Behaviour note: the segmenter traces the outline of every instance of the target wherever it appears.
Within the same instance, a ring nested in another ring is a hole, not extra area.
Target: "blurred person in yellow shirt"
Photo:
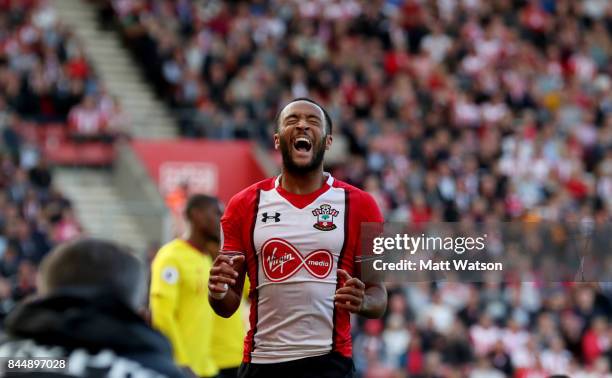
[[[208,252],[218,247],[220,235],[219,226],[221,211],[219,201],[213,197],[196,193],[188,198],[183,214],[189,226],[184,238],[178,238],[163,246],[152,262],[150,301],[152,324],[166,336],[172,344],[175,362],[199,377],[216,377],[219,372],[213,353],[214,345],[224,337],[218,336],[213,343],[213,330],[217,325],[216,317],[207,300],[208,293],[207,284],[213,256]]]

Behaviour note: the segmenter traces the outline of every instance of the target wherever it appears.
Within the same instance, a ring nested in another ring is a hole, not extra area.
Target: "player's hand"
[[[235,268],[245,260],[244,255],[236,255],[231,257],[220,253],[216,258],[210,271],[208,287],[210,292],[213,293],[223,294],[227,292],[229,285],[234,285],[239,274]]]
[[[353,313],[359,313],[363,306],[365,294],[365,284],[357,278],[352,277],[344,270],[338,268],[338,279],[341,283],[340,287],[336,292],[334,297],[335,305],[339,308],[347,310]]]

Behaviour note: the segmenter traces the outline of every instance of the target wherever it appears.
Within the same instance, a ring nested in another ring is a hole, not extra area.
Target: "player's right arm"
[[[209,302],[214,311],[220,316],[228,318],[237,310],[240,305],[246,272],[245,257],[246,249],[243,240],[245,236],[243,232],[243,222],[245,218],[243,213],[244,207],[235,196],[229,203],[221,220],[221,251],[217,256],[210,271],[208,287],[209,291]]]
[[[242,297],[242,292],[245,278],[244,255],[228,256],[220,253],[215,260],[210,272],[208,288],[209,288],[209,302],[214,311],[220,316],[227,318],[233,315],[240,305]],[[215,298],[215,294],[224,296],[220,299]]]
[[[153,326],[167,337],[172,344],[175,361],[179,364],[183,364],[187,361],[184,343],[178,328],[177,320],[175,314],[179,305],[179,293],[181,277],[178,261],[172,256],[162,250],[156,256],[152,264],[150,296],[150,306]]]

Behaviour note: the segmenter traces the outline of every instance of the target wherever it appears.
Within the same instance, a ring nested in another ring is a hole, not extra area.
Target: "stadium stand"
[[[607,0],[519,0],[255,1],[251,2],[143,0],[101,0],[101,14],[107,25],[115,25],[155,88],[180,115],[180,131],[184,136],[214,139],[251,139],[270,147],[271,122],[279,105],[290,98],[309,95],[327,106],[341,133],[351,142],[345,163],[330,167],[335,176],[364,188],[375,196],[388,220],[418,222],[467,219],[531,220],[588,219],[610,223],[612,204],[612,6]],[[511,285],[481,284],[415,284],[392,287],[386,318],[354,324],[354,352],[357,371],[361,377],[489,376],[546,377],[553,369],[573,377],[609,376],[612,363],[611,291],[609,283],[562,283],[547,287],[537,282]],[[96,141],[81,149],[68,130],[99,130],[122,121],[101,121],[103,113],[116,106],[89,66],[76,37],[54,19],[53,12],[34,1],[0,0],[0,123],[3,139],[0,246],[5,245],[0,264],[1,313],[33,289],[34,265],[52,244],[80,232],[67,200],[54,190],[46,159],[60,163],[83,162],[85,150],[97,164],[108,162],[108,144]],[[85,104],[93,93],[96,104]]]
[[[181,128],[182,134],[216,139],[251,138],[270,145],[272,131],[268,124],[280,102],[307,94],[327,105],[350,142],[351,163],[338,168],[335,174],[375,193],[389,220],[457,219],[460,213],[481,219],[491,209],[499,218],[524,216],[527,210],[542,218],[556,219],[587,197],[595,202],[593,208],[607,213],[612,192],[609,174],[612,129],[609,67],[610,19],[600,1],[587,1],[583,7],[571,2],[517,2],[469,3],[461,6],[452,1],[433,6],[414,1],[398,2],[281,2],[277,8],[268,2],[246,3],[208,2],[206,6],[188,2],[153,1],[111,1],[124,37],[161,93],[185,115]]]
[[[49,157],[46,141],[57,144],[63,139],[66,132],[63,122],[72,106],[78,103],[88,75],[87,63],[82,56],[68,52],[76,48],[69,31],[56,24],[52,17],[34,1],[13,2],[2,1],[0,5],[0,131],[2,136],[0,149],[0,319],[4,317],[14,304],[35,291],[36,268],[41,259],[57,244],[73,238],[81,233],[81,227],[74,215],[70,200],[60,193],[54,185],[52,169],[49,164],[54,159]]]
[[[270,147],[272,129],[270,124],[278,105],[291,98],[309,95],[327,106],[343,135],[350,141],[350,158],[343,164],[330,167],[335,176],[364,188],[375,196],[388,220],[413,222],[499,219],[504,220],[530,220],[592,219],[609,223],[612,203],[612,94],[611,85],[612,5],[605,0],[479,1],[357,0],[317,1],[195,2],[158,0],[101,0],[101,15],[107,26],[116,26],[159,93],[181,114],[180,132],[185,136],[215,139],[252,139]],[[547,289],[535,283],[498,286],[485,284],[415,284],[392,288],[390,307],[384,321],[370,320],[356,329],[354,353],[358,373],[363,377],[430,376],[487,376],[544,377],[551,371],[563,371],[574,377],[603,376],[611,371],[610,287],[587,284],[559,284]]]
[[[2,59],[0,69],[0,103],[13,111],[12,123],[16,123],[15,129],[20,136],[33,144],[40,146],[46,158],[51,162],[62,164],[95,165],[109,165],[113,160],[112,140],[119,135],[124,135],[121,122],[122,114],[120,105],[108,93],[85,56],[82,44],[69,28],[58,21],[56,13],[49,2],[39,1],[5,1],[0,6],[2,10],[2,39],[0,52]]]

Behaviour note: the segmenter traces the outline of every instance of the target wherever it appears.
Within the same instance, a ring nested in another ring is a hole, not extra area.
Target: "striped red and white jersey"
[[[382,222],[382,215],[373,198],[363,191],[327,175],[327,182],[316,192],[305,195],[298,195],[287,192],[279,185],[280,177],[267,179],[245,189],[231,199],[222,218],[222,251],[242,251],[246,256],[246,265],[251,289],[249,295],[251,300],[250,329],[245,339],[243,362],[264,363],[275,363],[322,355],[335,350],[347,357],[351,356],[350,314],[345,310],[335,308],[333,298],[338,285],[337,268],[343,269],[353,276],[359,273],[355,261],[360,252],[359,234],[361,222]]]

